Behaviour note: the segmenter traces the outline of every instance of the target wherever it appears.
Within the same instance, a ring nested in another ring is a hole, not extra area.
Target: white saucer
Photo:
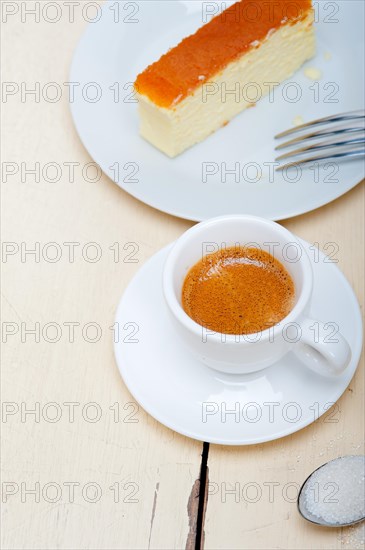
[[[84,146],[106,174],[123,189],[140,200],[158,209],[183,218],[199,221],[224,214],[250,214],[276,220],[287,218],[312,210],[333,200],[353,187],[363,179],[363,159],[322,166],[315,170],[306,168],[297,181],[292,181],[297,174],[276,172],[272,178],[269,164],[276,158],[274,134],[293,126],[294,119],[301,116],[305,122],[331,114],[362,108],[364,63],[361,45],[364,41],[364,3],[357,0],[338,0],[334,2],[313,2],[317,12],[317,55],[292,77],[291,93],[298,94],[298,101],[294,103],[288,89],[289,100],[283,97],[284,85],[275,88],[273,104],[267,96],[257,103],[256,108],[248,109],[203,142],[193,147],[175,159],[169,159],[139,136],[137,106],[132,93],[132,84],[137,74],[169,48],[202,25],[202,2],[197,0],[105,2],[99,20],[88,26],[75,52],[70,73],[70,81],[77,83],[70,106],[76,127]],[[305,66],[320,69],[322,76],[317,83],[303,75]],[[217,163],[204,170],[217,170],[216,174],[202,178],[202,163]],[[228,174],[224,183],[224,170],[239,170],[239,175]],[[92,83],[99,87],[100,100],[94,101],[97,91]],[[221,2],[213,2],[218,8]]]
[[[127,288],[118,307],[116,317],[122,341],[115,344],[116,361],[125,383],[134,397],[147,412],[160,422],[175,431],[198,440],[227,445],[245,445],[269,441],[295,432],[311,423],[330,408],[346,389],[357,367],[362,348],[362,326],[360,309],[353,291],[344,276],[334,263],[325,263],[325,256],[320,252],[318,264],[313,261],[314,283],[312,317],[320,319],[324,322],[335,322],[352,347],[352,358],[349,367],[340,377],[333,379],[324,378],[310,371],[291,353],[274,365],[257,373],[246,375],[225,375],[210,369],[195,359],[176,335],[170,322],[162,291],[162,271],[170,246],[156,253],[138,272]],[[312,259],[313,255],[308,243],[302,241]],[[227,412],[236,408],[239,412],[239,418]],[[227,413],[224,418],[224,405]]]

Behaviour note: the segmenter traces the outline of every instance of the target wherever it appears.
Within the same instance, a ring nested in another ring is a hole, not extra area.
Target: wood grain
[[[261,445],[229,449],[211,444],[209,454],[209,483],[205,530],[206,549],[249,549],[286,548],[302,550],[314,548],[321,549],[362,548],[360,534],[352,544],[348,545],[352,528],[340,530],[321,528],[311,525],[301,519],[296,510],[295,497],[299,486],[314,469],[329,460],[347,454],[360,454],[364,452],[364,362],[362,357],[358,368],[348,388],[338,402],[339,410],[332,416],[330,411],[316,422],[291,436]],[[338,265],[345,274],[354,289],[360,304],[364,303],[363,271],[364,267],[364,185],[360,185],[337,200],[311,213],[283,222],[288,229],[309,242],[318,242],[321,249],[329,242],[338,244]],[[217,517],[221,525],[230,525],[227,529],[217,529]],[[241,493],[236,503],[235,490]]]
[[[97,183],[89,183],[75,168],[75,181],[71,183],[65,169],[59,182],[36,181],[30,174],[22,184],[20,173],[4,184],[2,198],[2,242],[24,243],[28,250],[40,243],[40,261],[27,254],[23,263],[20,252],[3,263],[2,320],[17,325],[19,332],[3,344],[2,399],[10,411],[19,408],[17,413],[4,417],[2,426],[3,458],[2,481],[6,491],[18,491],[3,504],[2,547],[12,549],[108,549],[185,548],[194,517],[189,517],[188,502],[200,470],[202,443],[182,437],[159,424],[141,410],[134,412],[134,400],[123,384],[114,360],[112,327],[117,304],[128,283],[144,261],[192,224],[160,213],[130,197],[104,176]],[[57,103],[35,102],[30,98],[24,103],[14,96],[3,105],[3,132],[7,137],[2,150],[3,162],[35,164],[78,162],[81,168],[91,160],[81,144],[73,125],[66,97]],[[3,29],[3,81],[26,83],[30,89],[35,82],[66,82],[73,50],[86,23],[77,19],[73,25],[61,21],[55,25],[10,19]],[[48,323],[57,323],[62,329],[62,338],[56,343],[48,343],[41,334],[39,344],[30,333],[21,342],[21,322],[27,330],[39,323],[41,332]],[[97,243],[103,252],[100,261],[92,264],[83,258],[82,247],[91,242]],[[96,344],[86,341],[81,332],[87,323],[97,323],[103,332]],[[122,250],[126,243],[138,243],[137,264],[122,261],[131,250]],[[55,264],[44,260],[56,250],[45,248],[48,242],[61,246],[62,256]],[[74,263],[70,262],[65,242],[78,242]],[[102,494],[94,504],[93,485],[81,493],[88,483],[96,483]],[[39,422],[23,410],[36,407],[37,402],[40,408]],[[40,502],[25,491],[34,487],[40,483]],[[47,419],[59,413],[48,403],[56,403],[61,409],[61,419],[53,423]],[[89,422],[98,409],[86,405],[95,402],[102,415],[98,422]],[[116,242],[120,244],[120,259],[116,263],[114,251],[109,249]],[[76,482],[74,502],[70,502],[68,483]],[[74,342],[70,342],[68,324],[76,322]],[[76,403],[74,422],[69,419],[70,402]],[[61,499],[53,503],[47,500],[57,497],[57,490],[61,490]],[[42,491],[48,483],[57,484],[49,487],[44,496]]]
[[[2,241],[20,246],[3,264],[2,319],[17,331],[3,344],[2,395],[3,404],[2,435],[2,472],[3,494],[2,547],[6,549],[168,549],[195,548],[199,505],[202,444],[177,434],[157,423],[135,404],[119,376],[113,356],[112,335],[115,308],[125,287],[142,264],[153,254],[192,225],[149,208],[122,191],[104,175],[94,184],[82,177],[79,167],[72,183],[65,168],[58,182],[36,181],[30,174],[22,181],[19,173],[2,186]],[[361,452],[364,437],[363,414],[363,363],[340,401],[339,423],[327,423],[322,420],[291,436],[275,442],[244,448],[210,446],[202,524],[205,549],[321,548],[347,548],[343,532],[316,529],[300,520],[293,504],[281,495],[287,483],[300,483],[317,465],[340,454]],[[19,164],[78,163],[81,168],[91,161],[73,127],[66,96],[56,103],[24,101],[17,94],[2,105],[3,161]],[[2,25],[3,81],[28,84],[67,81],[73,51],[86,22],[79,17],[71,24],[63,19],[55,25],[13,17]],[[292,231],[323,248],[327,242],[337,242],[339,264],[363,304],[364,188],[360,185],[345,196],[309,214],[282,223]],[[258,503],[236,502],[230,493],[223,503],[222,490],[249,482],[280,484],[272,502],[265,492]],[[95,264],[83,258],[82,249],[88,243],[97,243],[103,254]],[[138,243],[137,263],[125,262],[127,243]],[[82,329],[91,322],[102,330],[100,339],[92,344],[92,332],[82,335]],[[50,242],[59,244],[63,255],[56,263],[43,259],[56,250],[46,247]],[[29,250],[40,244],[39,263],[32,254],[21,256],[22,242]],[[78,243],[74,261],[69,261],[67,243]],[[39,323],[39,343],[34,335],[21,333]],[[61,339],[51,344],[55,322],[61,329]],[[120,244],[121,258],[115,262],[113,244]],[[70,342],[69,325],[76,322],[74,340]],[[69,411],[73,405],[75,418],[72,422]],[[36,414],[26,413],[26,409],[36,409]],[[50,322],[50,332],[42,333]]]

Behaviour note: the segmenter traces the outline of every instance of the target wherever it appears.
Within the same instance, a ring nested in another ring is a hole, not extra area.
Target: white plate
[[[162,272],[164,263],[170,247],[166,247],[151,258],[139,271],[127,288],[117,310],[116,321],[121,336],[115,344],[116,360],[121,374],[130,392],[145,410],[160,422],[175,431],[198,440],[227,445],[244,445],[270,441],[298,431],[312,422],[329,409],[346,389],[356,369],[360,357],[362,342],[362,325],[359,307],[350,285],[335,264],[324,261],[326,257],[321,252],[317,262],[313,261],[314,283],[312,317],[327,322],[335,322],[352,347],[352,358],[349,367],[339,378],[330,379],[321,377],[303,366],[295,355],[290,353],[274,365],[257,373],[246,375],[226,375],[213,370],[196,360],[174,332],[170,322],[162,291]],[[302,241],[308,252],[313,259],[313,250],[309,249],[309,244]],[[238,418],[228,412],[236,409],[239,414]]]
[[[361,108],[363,103],[363,83],[364,3],[360,1],[315,2],[319,21],[316,27],[318,56],[305,65],[320,69],[323,77],[316,83],[305,77],[302,69],[292,77],[293,87],[287,89],[287,94],[294,98],[297,85],[302,96],[298,102],[291,103],[283,99],[283,85],[274,90],[274,104],[266,96],[253,108],[243,112],[224,128],[176,158],[170,159],[142,139],[138,133],[137,105],[131,96],[131,85],[137,74],[169,48],[202,25],[202,2],[192,0],[171,0],[159,2],[153,0],[138,2],[106,2],[99,20],[89,25],[76,50],[71,68],[70,81],[76,83],[71,108],[77,130],[87,150],[108,176],[131,195],[162,211],[191,220],[201,220],[224,214],[252,214],[276,220],[287,218],[309,211],[331,201],[349,190],[363,179],[363,163],[361,159],[311,170],[304,169],[297,182],[293,173],[271,175],[270,163],[275,159],[273,135],[293,125],[294,117],[301,116],[306,121],[330,114]],[[218,170],[217,174],[202,179],[203,163],[217,163],[203,170]],[[228,174],[224,183],[224,171],[236,168],[241,173],[237,176]],[[90,102],[97,94],[101,95],[100,101]],[[324,58],[328,51],[332,56],[329,61]]]

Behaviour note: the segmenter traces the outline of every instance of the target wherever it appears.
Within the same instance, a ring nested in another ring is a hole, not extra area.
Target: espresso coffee
[[[228,334],[250,334],[270,328],[287,316],[294,306],[295,292],[293,280],[284,266],[270,254],[260,249],[236,246],[226,248],[206,256],[191,268],[184,281],[182,292],[182,305],[184,310],[193,320],[211,331]]]

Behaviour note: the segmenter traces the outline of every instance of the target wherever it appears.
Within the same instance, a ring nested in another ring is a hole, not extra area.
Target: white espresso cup
[[[273,364],[290,351],[294,352],[307,367],[319,374],[327,376],[335,376],[341,374],[350,362],[351,350],[345,338],[338,332],[330,338],[327,323],[336,323],[333,319],[316,320],[310,317],[310,311],[313,283],[313,274],[310,260],[302,245],[294,235],[277,223],[258,217],[242,215],[233,215],[214,218],[198,224],[186,231],[174,244],[165,263],[163,274],[163,289],[165,298],[175,329],[192,352],[204,364],[218,371],[236,374],[251,373],[265,368]],[[203,327],[190,318],[182,306],[182,287],[188,271],[204,256],[225,247],[240,245],[252,248],[259,248],[273,255],[287,270],[291,276],[295,287],[295,304],[289,314],[279,323],[263,331],[244,335],[233,335],[214,332]]]

